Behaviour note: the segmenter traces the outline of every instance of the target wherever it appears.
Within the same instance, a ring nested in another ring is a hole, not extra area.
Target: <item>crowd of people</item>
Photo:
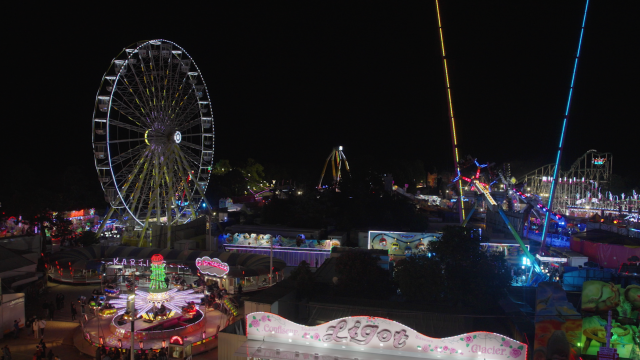
[[[112,347],[108,349],[102,346],[101,346],[96,349],[95,360],[126,360],[130,359],[130,349],[126,349],[114,348]],[[150,350],[143,350],[142,352],[139,350],[135,350],[134,357],[135,360],[168,360],[168,352],[163,348],[157,352]]]

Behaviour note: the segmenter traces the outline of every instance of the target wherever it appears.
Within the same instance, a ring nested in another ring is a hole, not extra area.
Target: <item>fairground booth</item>
[[[355,360],[368,359],[387,360],[408,359],[457,359],[526,360],[528,351],[527,345],[502,335],[488,332],[471,332],[445,338],[435,338],[424,335],[396,321],[378,317],[358,316],[339,318],[317,326],[306,326],[292,322],[280,316],[264,312],[247,314],[244,336],[237,336],[236,341],[220,341],[219,346],[219,359],[253,358],[257,359],[306,360]],[[230,337],[225,335],[225,340]]]
[[[368,249],[387,250],[391,260],[398,260],[413,254],[426,254],[427,246],[428,242],[440,239],[442,233],[425,233],[403,232],[377,231],[369,231],[368,238]]]
[[[80,248],[55,253],[50,256],[49,276],[55,281],[77,283],[101,283],[103,278],[120,285],[128,284],[132,281],[141,286],[149,286],[151,282],[152,268],[152,257],[157,254],[161,255],[166,263],[166,272],[168,280],[175,286],[189,286],[198,278],[202,276],[208,283],[217,282],[219,287],[233,294],[242,286],[243,291],[251,291],[274,284],[283,279],[282,270],[287,266],[281,259],[273,258],[271,270],[269,256],[249,253],[239,253],[130,247],[126,246],[95,246]],[[269,279],[270,274],[274,275],[270,283]],[[224,268],[224,273],[220,272]]]
[[[331,254],[331,247],[340,246],[340,240],[336,239],[316,240],[313,237],[317,238],[318,234],[307,234],[301,233],[299,234],[287,233],[280,229],[280,232],[287,235],[276,235],[260,233],[230,233],[220,236],[220,242],[226,251],[237,253],[248,253],[272,256],[283,261],[289,266],[297,266],[303,261],[309,263],[312,267],[316,267],[323,263]]]

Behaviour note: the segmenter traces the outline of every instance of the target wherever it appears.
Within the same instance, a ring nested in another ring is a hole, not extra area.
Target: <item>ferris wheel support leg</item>
[[[158,195],[158,188],[156,188],[156,189],[149,204],[149,207],[147,211],[147,216],[144,223],[141,235],[138,246],[141,247],[146,244],[144,242],[146,232],[149,222],[150,218],[156,198]]]
[[[195,187],[198,191],[202,197],[202,198],[210,212],[212,209],[205,196],[205,192],[197,181],[195,181]],[[189,173],[191,173],[190,167],[189,167],[187,161],[186,163],[186,159],[180,150],[179,149],[177,150],[182,160],[182,163]]]
[[[103,220],[101,224],[96,233],[96,238],[99,238],[106,225],[107,221],[109,220],[115,209],[116,208],[112,206],[108,213]]]
[[[166,207],[167,211],[167,243],[166,248],[171,249],[171,228],[173,220],[172,207],[175,192],[173,191],[172,182],[172,177],[169,176],[166,166],[164,166],[163,169],[165,176],[169,193],[171,196],[165,198]]]
[[[141,164],[144,163],[144,166],[143,171],[136,185],[136,188],[134,192],[132,201],[131,202],[132,206],[131,207],[131,214],[133,215],[136,207],[137,201],[138,198],[142,188],[141,184],[144,184],[144,182],[146,175],[148,171],[148,164],[146,160],[146,156],[147,154],[145,151],[145,154],[141,160]],[[130,178],[133,179],[133,176]]]
[[[156,154],[154,161],[155,182],[157,191],[159,192],[160,180],[160,176],[158,163],[159,159],[158,158],[158,154]],[[160,204],[160,196],[156,196],[156,224],[160,224],[161,213]]]
[[[184,174],[183,167],[186,172],[187,169],[180,159],[179,151],[174,145],[173,150],[174,156],[177,162],[176,167],[180,176],[182,180],[183,184],[188,184],[187,178]],[[192,220],[195,219],[196,210],[193,206],[193,202],[191,194],[188,190],[188,186],[185,192],[187,196],[189,206],[192,212],[191,217]]]
[[[146,216],[141,235],[139,242],[139,247],[146,245],[144,241],[145,237],[152,211],[154,209],[154,205],[158,196],[159,192],[159,187],[158,183],[155,183],[154,186],[155,188],[150,200],[148,209],[147,210],[147,216]],[[156,211],[160,211],[160,209],[156,209]]]

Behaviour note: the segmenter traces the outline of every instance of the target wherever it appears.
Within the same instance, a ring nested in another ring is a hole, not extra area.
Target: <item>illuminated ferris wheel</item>
[[[114,59],[104,76],[96,97],[93,120],[93,145],[96,169],[107,200],[113,206],[103,225],[110,216],[114,208],[124,208],[143,230],[143,235],[150,223],[173,225],[190,221],[209,206],[204,196],[208,183],[214,148],[214,127],[210,100],[205,83],[198,68],[187,52],[176,44],[166,40],[142,41],[125,49]]]

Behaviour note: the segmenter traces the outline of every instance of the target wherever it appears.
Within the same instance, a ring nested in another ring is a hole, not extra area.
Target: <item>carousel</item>
[[[85,316],[82,322],[85,339],[93,343],[120,348],[129,348],[132,341],[136,347],[155,349],[164,348],[168,339],[181,339],[181,343],[199,344],[208,339],[212,339],[228,320],[227,315],[215,310],[208,311],[203,305],[204,289],[200,287],[192,289],[168,288],[166,280],[166,264],[161,254],[154,254],[151,259],[151,281],[149,287],[144,289],[130,289],[129,294],[121,294],[117,288],[112,288],[105,294],[94,294],[91,308],[96,316],[91,319]],[[131,305],[135,305],[135,311],[131,311]]]

